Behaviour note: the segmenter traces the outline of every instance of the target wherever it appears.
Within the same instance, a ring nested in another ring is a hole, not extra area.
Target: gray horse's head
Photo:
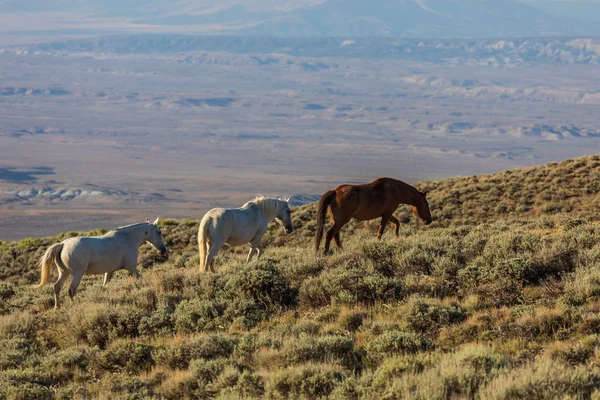
[[[167,250],[165,246],[160,228],[158,225],[159,217],[152,223],[148,223],[148,229],[146,232],[146,242],[150,244],[153,247],[159,252],[161,256],[165,256],[167,254]]]
[[[280,199],[279,204],[277,216],[276,215],[275,220],[281,225],[282,225],[286,234],[289,234],[293,232],[293,226],[290,207],[289,206],[289,198],[285,199]]]

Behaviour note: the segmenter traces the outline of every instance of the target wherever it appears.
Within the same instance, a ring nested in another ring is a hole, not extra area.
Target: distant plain
[[[293,196],[296,203],[311,201],[340,183],[365,182],[380,176],[390,176],[413,183],[460,175],[482,174],[599,152],[600,71],[596,64],[516,63],[428,62],[404,59],[330,57],[308,57],[272,52],[187,51],[170,53],[34,52],[4,51],[0,55],[0,240],[50,235],[69,230],[84,230],[121,225],[149,217],[198,218],[214,206],[238,206],[256,194]]]

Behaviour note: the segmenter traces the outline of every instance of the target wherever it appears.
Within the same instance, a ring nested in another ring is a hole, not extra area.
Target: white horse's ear
[[[291,198],[292,197],[288,197],[284,200],[289,203],[289,202]]]
[[[157,217],[155,221],[154,220],[153,225],[157,225],[159,221],[159,217]]]

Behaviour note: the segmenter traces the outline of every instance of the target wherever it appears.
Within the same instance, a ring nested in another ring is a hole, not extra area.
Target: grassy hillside
[[[196,247],[197,221],[165,221],[162,228],[172,255],[165,261],[144,245],[140,259],[142,278],[138,282],[120,271],[106,289],[101,287],[101,277],[86,277],[73,304],[66,303],[60,312],[54,311],[50,285],[40,290],[30,287],[40,276],[35,262],[49,244],[61,238],[32,239],[0,244],[0,399],[75,398],[177,399],[182,398],[382,398],[386,399],[475,398],[598,398],[600,383],[600,229],[598,201],[600,157],[592,157],[495,175],[423,183],[420,187],[430,190],[433,215],[439,221],[425,228],[413,221],[404,226],[398,239],[389,231],[379,243],[367,225],[354,223],[342,232],[346,248],[328,257],[315,256],[310,242],[314,228],[313,205],[294,210],[296,232],[288,237],[272,229],[265,238],[269,245],[261,261],[244,265],[247,248],[222,251],[216,259],[217,275],[199,274]]]

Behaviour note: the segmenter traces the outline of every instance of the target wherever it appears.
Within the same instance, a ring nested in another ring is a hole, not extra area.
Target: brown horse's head
[[[419,191],[419,195],[417,196],[416,203],[412,208],[414,214],[420,219],[427,225],[431,224],[432,219],[428,203],[426,197],[427,192]]]

